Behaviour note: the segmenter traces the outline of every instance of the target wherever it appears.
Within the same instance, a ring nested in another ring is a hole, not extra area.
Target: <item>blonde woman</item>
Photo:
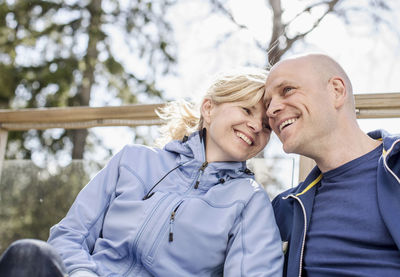
[[[267,193],[254,181],[253,174],[246,168],[246,161],[264,149],[270,137],[271,132],[263,100],[266,71],[252,69],[219,77],[208,90],[200,106],[200,117],[192,106],[182,101],[171,103],[160,112],[160,116],[168,122],[162,129],[161,141],[170,141],[162,148],[153,148],[140,145],[127,146],[110,160],[108,165],[80,192],[66,217],[58,224],[52,227],[49,242],[59,253],[71,277],[82,276],[266,276],[281,276],[283,260],[281,241]]]

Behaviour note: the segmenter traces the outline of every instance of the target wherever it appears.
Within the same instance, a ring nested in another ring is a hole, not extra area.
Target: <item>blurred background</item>
[[[97,107],[135,104],[162,103],[179,98],[195,102],[200,100],[212,77],[219,72],[242,66],[268,67],[288,55],[307,52],[321,52],[331,55],[344,67],[353,83],[355,94],[400,92],[400,18],[400,2],[396,0],[255,0],[248,1],[234,0],[63,0],[0,0],[0,109],[7,109],[85,106]],[[53,129],[9,132],[1,176],[0,189],[0,253],[14,240],[29,237],[47,239],[49,228],[63,217],[79,191],[110,158],[126,144],[141,143],[152,145],[157,135],[157,126],[134,127],[101,127],[75,130]],[[299,157],[283,153],[279,142],[274,135],[264,152],[250,162],[258,180],[265,186],[271,198],[279,192],[296,184]],[[400,133],[400,118],[386,119],[363,119],[358,121],[365,132],[383,127],[393,133]]]

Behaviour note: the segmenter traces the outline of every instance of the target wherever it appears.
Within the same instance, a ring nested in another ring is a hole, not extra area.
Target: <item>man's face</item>
[[[267,113],[271,127],[283,144],[284,151],[288,153],[296,153],[308,156],[315,151],[315,147],[319,147],[323,138],[331,132],[331,120],[335,117],[332,113],[334,110],[330,95],[327,91],[328,80],[323,80],[321,76],[308,60],[304,58],[298,58],[284,61],[273,67],[266,81],[266,93]]]

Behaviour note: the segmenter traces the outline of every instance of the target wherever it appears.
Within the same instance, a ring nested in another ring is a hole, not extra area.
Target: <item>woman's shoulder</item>
[[[269,199],[268,195],[266,191],[261,184],[260,184],[253,178],[248,177],[244,177],[242,178],[238,178],[234,179],[227,183],[227,186],[229,186],[229,194],[230,194],[234,197],[240,199],[244,202],[246,203],[250,201],[255,195],[258,195],[257,198],[261,197],[269,201]]]
[[[120,151],[121,157],[121,164],[129,165],[138,164],[144,165],[145,164],[151,165],[155,165],[159,162],[166,160],[174,159],[171,154],[171,153],[160,148],[156,147],[148,146],[140,144],[132,144],[122,147],[124,148]]]
[[[125,152],[126,153],[156,153],[162,151],[164,151],[163,150],[157,147],[149,146],[142,144],[128,144],[124,146],[121,151]]]

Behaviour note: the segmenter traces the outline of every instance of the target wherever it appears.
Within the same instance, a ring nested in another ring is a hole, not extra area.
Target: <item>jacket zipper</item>
[[[203,174],[205,169],[208,165],[208,163],[206,160],[202,165],[199,170],[200,172],[200,174],[198,176],[194,186],[194,189],[198,189],[198,188],[200,181],[201,177]]]
[[[182,200],[175,208],[170,215],[169,230],[169,235],[168,239],[170,243],[171,242],[173,241],[173,227],[175,219],[175,217],[176,213],[180,206],[183,202]]]
[[[183,202],[183,198],[179,201],[178,201],[175,207],[170,214],[168,223],[166,225],[164,222],[164,228],[163,226],[159,234],[166,234],[164,233],[168,227],[167,227],[169,224],[169,227],[168,242],[172,242],[174,238],[174,234],[173,231],[176,214],[179,208]],[[200,182],[199,180],[204,172],[205,168],[208,166],[208,162],[204,162],[199,169],[200,172],[196,179],[195,183],[193,187],[197,189]],[[148,257],[152,258],[154,254],[154,251],[157,249],[162,237],[162,236],[159,235],[151,248],[149,252]],[[183,197],[187,194],[189,190],[188,190]]]
[[[173,241],[173,230],[175,218],[176,213],[183,201],[184,200],[181,200],[170,214],[169,227],[169,232],[168,241],[171,242]],[[199,170],[200,173],[199,174],[194,185],[194,189],[198,189],[201,177],[202,176],[204,172],[206,167],[208,166],[208,162],[206,160],[201,166]]]
[[[173,213],[174,215],[174,220],[177,211],[179,207],[183,202],[183,200],[179,200],[173,209],[169,216],[169,221],[165,222],[159,232],[153,244],[148,252],[146,256],[147,261],[150,263],[153,261],[153,257],[155,252],[159,245],[162,240],[163,236],[163,234],[167,233],[168,228],[170,233],[173,227],[171,224],[171,218]],[[168,238],[168,242],[171,235],[171,234],[169,234]],[[173,238],[173,233],[172,236]]]
[[[140,239],[143,233],[146,228],[148,223],[153,216],[155,212],[158,208],[159,206],[164,200],[166,198],[170,195],[168,194],[166,194],[160,199],[158,201],[151,211],[149,215],[141,227],[138,234],[135,239],[133,245],[132,250],[133,248],[133,254],[136,250],[137,252],[137,246]],[[136,263],[132,263],[132,264],[128,270],[123,274],[123,276],[127,275],[131,272],[134,267]]]
[[[396,144],[400,142],[400,139],[399,139],[395,141],[390,148],[386,153],[384,160],[384,164],[387,170],[392,174],[399,184],[400,184],[400,178],[391,170],[387,164],[387,157],[388,157],[390,153],[393,149]]]
[[[307,218],[305,208],[302,202],[299,197],[296,196],[292,194],[282,198],[283,199],[285,200],[290,197],[296,199],[299,203],[302,209],[304,222],[304,230],[302,243],[300,255],[299,268],[299,275],[297,276],[301,277],[302,273],[302,266],[304,253],[305,243],[307,228]]]

